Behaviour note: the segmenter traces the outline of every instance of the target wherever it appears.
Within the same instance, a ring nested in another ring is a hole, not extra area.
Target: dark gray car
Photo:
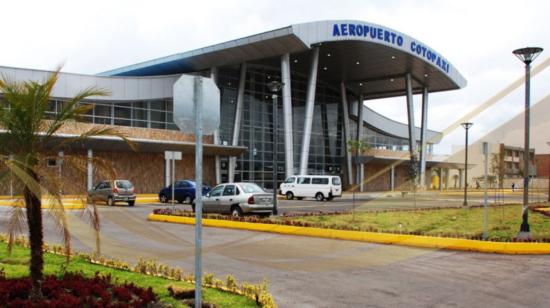
[[[105,180],[100,182],[92,189],[88,191],[88,197],[90,202],[104,202],[111,206],[118,202],[127,202],[129,206],[134,206],[136,197],[133,184],[127,180]]]

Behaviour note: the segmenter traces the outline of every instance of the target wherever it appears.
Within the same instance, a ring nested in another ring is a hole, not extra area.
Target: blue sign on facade
[[[380,27],[362,24],[341,23],[339,24],[334,24],[332,34],[333,37],[360,37],[369,38],[376,41],[385,42],[398,47],[403,47],[405,41],[403,36],[396,32]],[[434,51],[416,41],[412,40],[410,43],[410,51],[414,53],[437,66],[447,73],[449,73],[450,66],[448,62]]]

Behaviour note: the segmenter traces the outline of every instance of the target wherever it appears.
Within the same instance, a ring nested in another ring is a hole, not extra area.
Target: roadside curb
[[[258,223],[241,222],[212,219],[202,219],[202,225],[209,227],[213,227],[265,232],[299,236],[305,236],[355,241],[386,244],[391,244],[425,248],[429,248],[504,254],[550,254],[550,243],[497,242],[438,237],[382,233],[326,229],[322,228],[304,227]],[[153,221],[195,225],[195,219],[187,217],[167,215],[151,214],[148,215],[148,220]]]

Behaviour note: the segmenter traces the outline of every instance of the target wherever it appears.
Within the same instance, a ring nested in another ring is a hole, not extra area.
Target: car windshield
[[[131,182],[126,180],[119,180],[117,181],[116,182],[116,186],[117,188],[126,189],[132,188],[133,186]]]
[[[258,193],[265,192],[262,188],[255,184],[251,183],[242,183],[244,184],[240,184],[240,186],[245,193]]]
[[[290,177],[286,179],[284,183],[294,183],[295,179],[294,177]]]
[[[332,184],[335,185],[341,185],[340,178],[338,177],[333,177],[332,180]]]

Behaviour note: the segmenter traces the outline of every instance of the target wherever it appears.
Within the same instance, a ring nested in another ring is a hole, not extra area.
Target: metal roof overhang
[[[295,25],[191,51],[136,64],[102,73],[99,75],[124,76],[136,76],[161,75],[196,72],[215,67],[229,66],[245,62],[265,64],[280,67],[280,55],[291,53],[291,70],[307,75],[310,66],[309,51],[314,47],[320,47],[318,75],[319,80],[338,86],[344,80],[352,92],[364,94],[365,99],[374,99],[406,95],[405,74],[411,73],[413,80],[412,85],[414,94],[421,93],[423,87],[427,86],[430,92],[434,92],[458,89],[466,85],[466,81],[448,61],[441,57],[449,66],[447,73],[433,61],[429,61],[412,51],[412,44],[421,45],[440,57],[437,53],[422,43],[406,35],[385,27],[359,21],[321,21]],[[335,26],[352,23],[366,25],[372,28],[390,31],[404,38],[404,43],[400,46],[367,36],[334,37],[332,30]]]
[[[162,140],[141,139],[135,138],[128,138],[135,146],[137,152],[164,153],[164,151],[180,151],[184,154],[195,154],[195,142],[189,142]],[[118,137],[110,136],[96,136],[83,140],[78,140],[68,144],[68,148],[74,150],[85,150],[90,149],[100,151],[117,151],[132,152],[132,148],[124,141]],[[245,152],[248,148],[240,146],[232,146],[208,144],[203,144],[203,154],[206,156],[222,155],[227,156],[238,156]],[[53,136],[50,146],[58,145],[62,142],[70,138],[77,138],[77,135],[67,134],[62,134]]]

